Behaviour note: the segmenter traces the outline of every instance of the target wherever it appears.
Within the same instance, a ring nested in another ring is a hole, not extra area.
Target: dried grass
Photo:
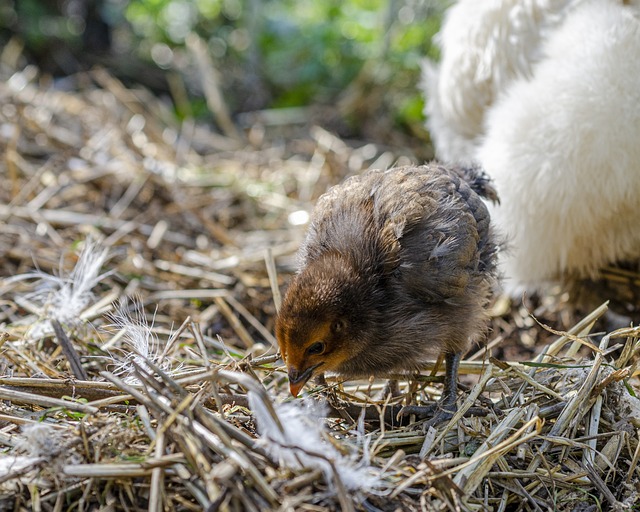
[[[0,508],[18,510],[457,510],[615,510],[631,508],[639,494],[640,404],[632,392],[640,330],[628,327],[595,339],[586,337],[607,308],[601,306],[567,333],[552,333],[537,324],[526,309],[496,301],[491,346],[496,355],[501,345],[545,347],[539,355],[519,362],[477,355],[461,364],[461,374],[470,387],[461,397],[459,413],[448,424],[423,432],[423,421],[400,425],[393,419],[400,404],[372,399],[382,382],[335,382],[309,391],[307,402],[327,402],[323,433],[302,432],[319,436],[313,451],[286,430],[281,402],[288,402],[286,380],[271,332],[280,289],[293,266],[293,256],[304,227],[297,224],[318,194],[347,175],[411,158],[375,144],[349,144],[316,126],[279,119],[277,111],[255,117],[243,136],[222,137],[190,122],[176,127],[162,104],[143,91],[127,89],[102,69],[76,78],[79,90],[63,93],[29,67],[17,73],[3,68],[6,80],[0,84],[0,144],[3,150],[0,216],[0,332],[0,399]],[[401,390],[418,403],[438,395],[435,362],[419,376],[403,377]],[[82,247],[105,256],[74,297],[74,273]],[[563,326],[564,313],[543,302],[533,312],[546,323]],[[348,465],[372,477],[360,487],[347,483],[343,472]],[[304,409],[286,414],[311,415]]]

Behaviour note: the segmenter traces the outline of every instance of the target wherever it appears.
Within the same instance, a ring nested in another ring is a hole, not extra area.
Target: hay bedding
[[[628,384],[636,368],[639,330],[625,329],[594,340],[586,337],[604,306],[576,324],[570,333],[552,333],[536,324],[525,310],[496,303],[491,346],[495,354],[502,344],[521,351],[539,341],[545,349],[528,363],[492,359],[483,350],[462,364],[461,373],[469,387],[460,400],[460,414],[448,424],[424,433],[421,421],[396,427],[379,419],[391,419],[398,405],[372,399],[381,382],[329,383],[310,392],[303,408],[288,402],[285,372],[277,359],[272,330],[278,287],[285,282],[311,201],[329,185],[370,166],[383,167],[408,158],[375,144],[348,144],[320,128],[302,124],[270,127],[274,114],[255,116],[246,130],[247,140],[218,136],[190,123],[176,128],[160,102],[140,90],[129,90],[102,70],[77,77],[77,91],[59,91],[32,69],[5,70],[0,90],[1,197],[0,365],[0,506],[1,510],[562,510],[630,509],[638,498],[639,406]],[[437,396],[433,365],[400,388],[418,402]],[[558,322],[563,313],[541,305],[536,312],[549,323]]]

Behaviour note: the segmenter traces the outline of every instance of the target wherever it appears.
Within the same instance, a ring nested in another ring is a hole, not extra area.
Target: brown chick
[[[276,333],[282,356],[287,366],[291,394],[297,396],[308,379],[325,372],[334,372],[346,378],[380,376],[392,372],[417,370],[423,362],[444,353],[446,365],[445,387],[438,409],[450,412],[455,409],[458,364],[462,353],[485,331],[487,319],[486,306],[495,276],[496,245],[491,229],[488,211],[480,196],[497,199],[484,174],[475,168],[452,168],[432,163],[427,165],[403,167],[385,171],[372,170],[332,188],[320,198],[313,212],[310,227],[299,253],[300,268],[289,286],[276,322]]]

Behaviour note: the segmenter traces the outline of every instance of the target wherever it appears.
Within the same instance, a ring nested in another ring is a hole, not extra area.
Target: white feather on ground
[[[68,449],[69,443],[76,444],[75,438],[67,430],[54,427],[45,423],[34,423],[22,426],[20,433],[14,433],[13,437],[15,444],[12,453],[0,456],[0,479],[9,474],[20,471],[33,470],[33,479],[39,478],[37,472],[42,471],[45,467],[47,471],[60,472],[63,465],[81,462],[81,457],[73,450]],[[7,484],[15,486],[15,480]]]
[[[24,454],[30,457],[43,458],[51,458],[59,456],[64,447],[64,438],[61,431],[49,425],[42,423],[27,424],[21,428],[21,433],[17,438],[15,445],[15,450],[19,453]]]
[[[443,49],[441,66],[427,65],[425,80],[428,122],[438,157],[447,160],[477,161],[494,180],[502,204],[490,207],[495,224],[510,243],[500,259],[506,288],[513,293],[544,288],[547,283],[563,277],[591,277],[603,266],[624,260],[636,260],[640,258],[640,149],[640,11],[639,1],[603,0],[492,0],[481,2],[462,0],[450,8],[440,35]]]
[[[16,297],[17,304],[29,302],[37,307],[40,311],[41,320],[34,323],[28,334],[29,338],[37,338],[53,332],[49,319],[54,319],[67,326],[77,326],[81,321],[81,314],[91,303],[94,298],[93,288],[109,273],[99,274],[108,256],[108,248],[102,247],[98,242],[88,238],[84,242],[76,264],[71,272],[67,273],[61,270],[59,276],[51,275],[41,271],[15,276],[10,281],[17,281],[34,279],[33,286],[35,290],[27,294],[22,298]]]
[[[172,362],[166,358],[158,338],[153,331],[153,322],[148,323],[141,300],[133,298],[132,313],[126,301],[121,302],[108,317],[114,323],[110,326],[122,331],[123,346],[116,350],[110,348],[110,353],[114,366],[112,373],[120,377],[127,383],[136,383],[140,380],[135,376],[136,366],[151,374],[155,373],[146,362],[150,362],[164,371],[170,374],[180,369],[180,364],[172,369]]]
[[[363,458],[359,461],[355,454],[349,457],[344,455],[325,439],[323,424],[326,415],[321,406],[311,401],[304,402],[298,401],[273,405],[279,421],[279,426],[260,396],[250,390],[248,394],[250,408],[255,416],[260,436],[259,443],[283,466],[292,469],[318,469],[322,471],[327,482],[335,488],[335,477],[339,478],[341,483],[347,490],[374,493],[378,492],[381,481],[378,475],[378,470],[368,464],[368,454],[365,446]]]

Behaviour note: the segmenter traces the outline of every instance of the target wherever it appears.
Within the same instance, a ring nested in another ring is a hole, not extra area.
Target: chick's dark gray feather
[[[496,245],[490,226],[488,211],[479,194],[495,200],[495,193],[481,172],[473,168],[452,168],[431,164],[391,169],[387,171],[374,170],[348,180],[330,190],[320,198],[314,210],[309,231],[299,253],[300,269],[287,292],[280,315],[288,340],[303,339],[307,322],[337,317],[346,320],[349,357],[333,370],[348,377],[375,375],[401,370],[411,370],[442,352],[460,353],[485,330],[486,306],[494,278]]]

